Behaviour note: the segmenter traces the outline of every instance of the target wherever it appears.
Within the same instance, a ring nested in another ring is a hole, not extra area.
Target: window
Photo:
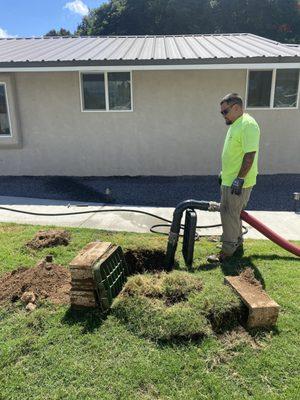
[[[269,107],[270,103],[271,88],[272,80],[272,71],[250,71],[249,75],[248,92],[248,107]]]
[[[81,74],[82,111],[132,111],[131,86],[131,72],[105,72],[103,73],[85,73]]]
[[[247,103],[247,107],[251,108],[297,108],[298,104],[299,76],[299,69],[280,69],[278,70],[256,70],[249,71],[248,78]]]
[[[108,81],[109,103],[109,110],[131,110],[130,81],[130,73],[108,73]]]
[[[299,80],[299,70],[293,69],[290,70],[288,69],[277,70],[276,79],[276,83],[274,101],[274,107],[278,108],[287,107],[297,107],[298,88]]]
[[[105,93],[104,74],[84,74],[82,77],[83,89],[84,109],[89,110],[106,110],[105,97]]]
[[[0,84],[0,136],[11,136],[10,120],[8,108],[7,97],[6,92],[6,88],[5,84],[1,83]]]

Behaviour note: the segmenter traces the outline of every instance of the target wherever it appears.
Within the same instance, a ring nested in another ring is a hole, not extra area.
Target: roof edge
[[[251,33],[243,32],[238,32],[234,33],[197,33],[166,35],[156,35],[152,34],[140,35],[91,35],[82,36],[78,35],[56,36],[45,36],[19,37],[14,37],[0,38],[0,40],[38,40],[45,39],[47,40],[52,39],[56,40],[72,38],[131,38],[149,38],[153,37],[157,38],[168,37],[177,37],[210,36],[255,36],[261,38],[265,40],[271,40]]]
[[[69,71],[89,69],[101,70],[117,68],[119,71],[121,68],[126,69],[187,69],[216,69],[221,67],[230,69],[230,67],[236,69],[240,67],[244,70],[256,65],[266,66],[273,65],[287,67],[287,65],[296,68],[300,68],[300,55],[286,57],[269,57],[237,58],[201,59],[155,60],[133,60],[108,61],[102,62],[96,61],[70,61],[26,62],[0,62],[0,72],[12,70],[16,72],[20,70],[24,71],[33,69],[42,72],[48,70],[62,70]]]

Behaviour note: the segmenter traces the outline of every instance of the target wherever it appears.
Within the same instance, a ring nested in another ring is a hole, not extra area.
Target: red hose
[[[241,219],[243,220],[260,232],[265,236],[278,245],[283,248],[297,256],[300,257],[300,247],[297,246],[293,244],[286,240],[270,229],[253,216],[249,215],[246,211],[242,211],[241,214]]]

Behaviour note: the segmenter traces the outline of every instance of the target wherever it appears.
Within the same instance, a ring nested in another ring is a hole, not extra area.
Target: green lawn
[[[242,266],[251,266],[271,297],[281,305],[281,311],[277,326],[270,331],[253,331],[250,335],[235,333],[210,336],[202,340],[158,342],[137,335],[112,314],[103,320],[97,312],[91,312],[72,314],[67,306],[56,306],[46,303],[28,315],[21,306],[0,307],[0,399],[66,399],[133,400],[172,399],[176,400],[221,399],[299,399],[300,388],[300,260],[268,241],[247,240],[245,245],[246,251],[242,259],[218,268],[206,268],[205,257],[215,250],[215,243],[202,239],[196,245],[195,251],[194,274],[202,278],[205,285],[218,286],[223,280],[224,274],[233,273]],[[123,249],[137,248],[166,249],[166,237],[149,234],[114,233],[87,229],[68,229],[72,236],[71,245],[37,251],[29,250],[24,245],[42,227],[8,224],[0,224],[0,275],[21,265],[30,267],[47,254],[53,254],[55,262],[66,266],[81,248],[90,241],[99,240],[109,241],[121,245]],[[179,269],[185,269],[180,252],[178,252]],[[222,296],[222,292],[215,291],[214,297]]]

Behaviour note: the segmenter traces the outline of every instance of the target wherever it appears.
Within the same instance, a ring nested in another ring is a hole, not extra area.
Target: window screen
[[[249,75],[248,90],[248,96],[247,107],[270,107],[270,102],[272,79],[272,75],[273,71],[250,71]]]
[[[1,84],[0,85],[0,135],[11,135],[11,131],[10,127],[8,111],[6,93],[5,89],[5,85]]]
[[[299,69],[281,69],[277,70],[276,79],[275,94],[274,101],[274,107],[278,108],[283,107],[296,107],[297,105],[298,92],[299,74]]]
[[[82,77],[83,94],[84,100],[84,110],[106,110],[105,93],[104,74],[83,74]]]
[[[126,72],[121,72],[119,73],[108,73],[108,79],[109,101],[109,110],[131,110],[131,92],[130,73]]]

